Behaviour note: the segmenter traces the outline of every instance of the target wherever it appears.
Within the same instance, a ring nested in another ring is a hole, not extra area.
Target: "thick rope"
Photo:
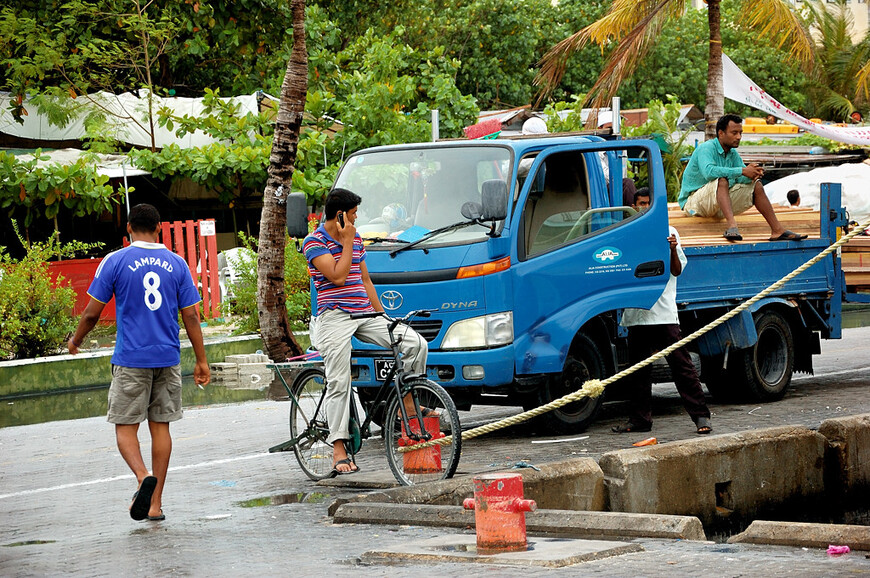
[[[586,381],[579,390],[531,410],[462,432],[462,440],[468,440],[507,427],[521,423],[585,397],[598,398],[607,386],[661,359],[737,315],[768,295],[784,286],[788,282],[845,244],[870,226],[870,218],[814,257],[739,306],[654,355],[604,380],[593,379]],[[398,452],[414,451],[434,445],[446,445],[452,443],[452,435],[439,439],[400,448]]]

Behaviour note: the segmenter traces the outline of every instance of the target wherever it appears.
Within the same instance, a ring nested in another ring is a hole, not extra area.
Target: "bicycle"
[[[390,342],[389,358],[375,359],[375,366],[385,375],[374,395],[368,394],[361,404],[365,413],[365,419],[360,423],[356,403],[352,397],[350,427],[351,439],[346,442],[348,454],[352,456],[359,452],[363,440],[371,436],[371,424],[379,425],[385,442],[388,464],[399,484],[405,485],[450,478],[455,474],[461,451],[461,428],[455,404],[444,389],[421,374],[408,374],[404,370],[399,349],[401,337],[394,334],[396,328],[416,317],[429,317],[433,310],[415,310],[400,318],[392,318],[384,312],[355,313],[350,318],[361,319],[382,316],[387,319]],[[328,386],[323,369],[308,361],[289,387],[280,370],[290,368],[290,364],[271,364],[288,392],[292,404],[289,419],[292,438],[268,451],[293,451],[304,473],[314,481],[334,476],[332,445],[326,442],[329,433],[324,401]],[[456,433],[449,444],[402,452],[403,448]],[[414,409],[408,412],[403,401],[407,397]],[[358,400],[360,392],[353,388]]]

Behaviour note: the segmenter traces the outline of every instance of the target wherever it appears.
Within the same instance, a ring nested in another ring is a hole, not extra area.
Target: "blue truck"
[[[668,280],[668,205],[660,148],[652,140],[553,135],[542,138],[449,141],[376,147],[350,155],[337,176],[335,186],[350,189],[362,197],[356,227],[366,242],[368,268],[384,308],[395,316],[416,308],[438,309],[431,317],[411,323],[429,342],[428,377],[446,388],[461,409],[477,404],[537,406],[577,390],[588,379],[610,376],[626,365],[625,329],[618,324],[624,308],[651,308]],[[780,290],[693,344],[709,391],[717,398],[751,397],[771,401],[783,396],[794,371],[812,371],[812,355],[820,352],[820,338],[839,338],[842,299],[845,289],[837,255],[820,262]],[[818,236],[802,242],[770,242],[686,247],[689,263],[678,283],[678,304],[685,335],[751,297],[829,245],[847,221],[840,206],[838,185],[824,193]],[[545,430],[565,434],[584,430],[595,417],[603,399],[585,399],[539,417]],[[363,342],[354,342],[352,378],[363,394],[387,369],[385,353]],[[622,196],[625,174],[652,190],[650,209],[637,213]],[[297,211],[288,211],[288,226],[305,231]],[[604,397],[619,396],[618,382]]]

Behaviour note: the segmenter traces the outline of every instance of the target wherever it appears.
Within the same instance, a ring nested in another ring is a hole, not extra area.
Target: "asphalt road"
[[[360,491],[356,487],[316,487],[301,472],[290,453],[268,454],[265,448],[287,439],[287,402],[258,401],[188,409],[183,420],[173,425],[174,451],[164,499],[166,522],[133,522],[125,512],[136,483],[116,452],[112,427],[100,417],[0,429],[0,572],[3,576],[108,575],[334,575],[415,576],[422,573],[446,576],[570,574],[619,576],[748,575],[793,576],[870,575],[870,560],[861,552],[831,558],[823,550],[658,540],[637,540],[646,551],[587,563],[560,570],[515,569],[490,565],[436,564],[362,565],[361,554],[374,548],[458,533],[454,530],[400,526],[333,525],[325,511],[332,498]],[[714,435],[788,424],[816,427],[830,417],[870,413],[870,328],[846,330],[843,340],[823,342],[823,354],[817,357],[815,376],[797,376],[783,401],[762,405],[712,405]],[[521,460],[537,464],[624,448],[644,437],[655,436],[661,442],[696,437],[671,383],[655,386],[654,431],[634,436],[610,434],[610,426],[624,420],[622,404],[608,404],[597,422],[581,436],[550,437],[522,425],[466,442],[458,475],[489,471]],[[344,478],[348,484],[387,484],[391,480],[381,446],[373,439],[364,447],[359,461],[365,472]],[[461,414],[465,427],[514,413],[519,409],[482,407]],[[583,439],[535,445],[531,442],[572,438]],[[144,453],[151,446],[143,427],[141,438]]]

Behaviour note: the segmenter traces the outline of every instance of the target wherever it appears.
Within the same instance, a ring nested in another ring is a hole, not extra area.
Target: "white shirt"
[[[671,274],[666,286],[658,300],[650,310],[630,308],[624,310],[621,325],[627,327],[641,325],[679,324],[676,300],[677,277]],[[688,262],[680,242],[680,237],[674,226],[669,226],[669,234],[676,236],[677,242],[676,252],[684,271]]]

